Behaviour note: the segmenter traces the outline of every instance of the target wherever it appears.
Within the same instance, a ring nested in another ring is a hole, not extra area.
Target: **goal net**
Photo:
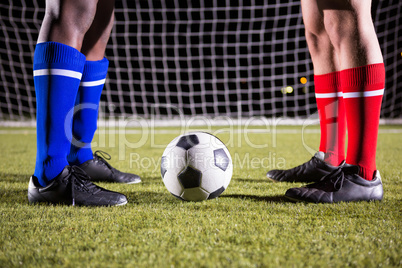
[[[110,65],[107,81],[101,100],[103,115],[107,117],[137,115],[147,118],[151,117],[172,118],[179,114],[189,116],[270,117],[304,118],[316,112],[313,78],[313,70],[304,35],[304,28],[299,1],[247,1],[237,0],[185,1],[117,0],[115,25],[106,52]],[[1,73],[0,84],[0,120],[18,120],[34,119],[36,111],[35,93],[33,82],[32,57],[41,22],[44,15],[44,0],[1,1],[0,56]],[[386,66],[386,86],[381,114],[382,118],[400,118],[402,114],[402,15],[402,3],[398,0],[373,2],[373,17]]]

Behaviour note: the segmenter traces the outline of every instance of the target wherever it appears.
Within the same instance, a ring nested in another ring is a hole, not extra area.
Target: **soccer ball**
[[[162,156],[161,163],[161,173],[163,181],[166,187],[171,194],[180,199],[188,201],[199,201],[218,197],[229,185],[232,175],[233,169],[232,160],[229,152],[224,143],[214,136],[205,132],[191,132],[177,137],[169,143]]]

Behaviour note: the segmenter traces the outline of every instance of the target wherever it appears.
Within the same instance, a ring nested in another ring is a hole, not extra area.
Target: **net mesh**
[[[149,116],[173,117],[179,113],[191,116],[199,115],[213,117],[219,116],[242,117],[258,116],[275,117],[306,117],[316,112],[313,79],[313,69],[306,43],[299,1],[231,1],[227,0],[195,1],[173,1],[117,0],[115,25],[106,52],[110,65],[107,82],[102,95],[103,112],[105,116]],[[35,117],[36,107],[33,81],[32,57],[40,25],[44,15],[44,1],[32,0],[10,1],[0,3],[1,20],[0,51],[1,78],[0,85],[0,119],[22,120]],[[402,3],[397,0],[373,2],[373,17],[384,58],[386,69],[386,86],[381,114],[384,118],[398,118],[402,116],[402,56],[400,51],[402,40]],[[300,80],[303,76],[308,80],[304,85]]]

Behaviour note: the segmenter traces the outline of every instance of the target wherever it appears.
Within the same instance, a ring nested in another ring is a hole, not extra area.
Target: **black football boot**
[[[324,160],[325,154],[319,151],[308,161],[296,167],[290,169],[284,170],[272,170],[267,173],[267,177],[272,180],[276,182],[318,182],[326,175],[337,169],[338,167],[327,164]]]
[[[96,151],[94,154],[94,158],[83,163],[79,167],[86,172],[89,176],[91,181],[98,182],[112,182],[130,184],[140,183],[141,179],[138,175],[129,173],[125,173],[118,170],[112,167],[106,160],[110,160],[111,156],[105,152],[101,151]]]
[[[28,188],[28,201],[31,203],[38,203],[42,202],[54,204],[60,204],[86,206],[118,206],[127,204],[127,198],[123,194],[107,190],[96,185],[89,181],[89,177],[83,170],[76,166],[66,166],[63,170],[57,177],[50,181],[49,185],[42,187],[35,176],[31,176]]]
[[[285,196],[289,199],[295,201],[300,201],[318,203],[333,203],[340,202],[363,201],[382,200],[383,196],[383,189],[380,174],[378,170],[376,170],[371,181],[365,179],[358,175],[359,171],[359,166],[345,164],[323,178],[322,181],[298,188],[292,188],[286,191]]]

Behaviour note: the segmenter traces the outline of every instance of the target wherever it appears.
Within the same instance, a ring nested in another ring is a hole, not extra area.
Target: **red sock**
[[[384,63],[348,69],[341,71],[341,80],[347,121],[348,133],[348,146],[346,162],[353,165],[358,165],[360,169],[359,175],[368,180],[372,180],[374,171],[376,170],[376,165],[375,161],[378,131],[381,104],[385,83],[385,72]]]
[[[345,158],[345,141],[346,125],[344,105],[340,85],[340,71],[326,74],[314,76],[316,99],[320,121],[321,137],[319,150],[325,153],[325,162],[334,166],[338,166]]]

